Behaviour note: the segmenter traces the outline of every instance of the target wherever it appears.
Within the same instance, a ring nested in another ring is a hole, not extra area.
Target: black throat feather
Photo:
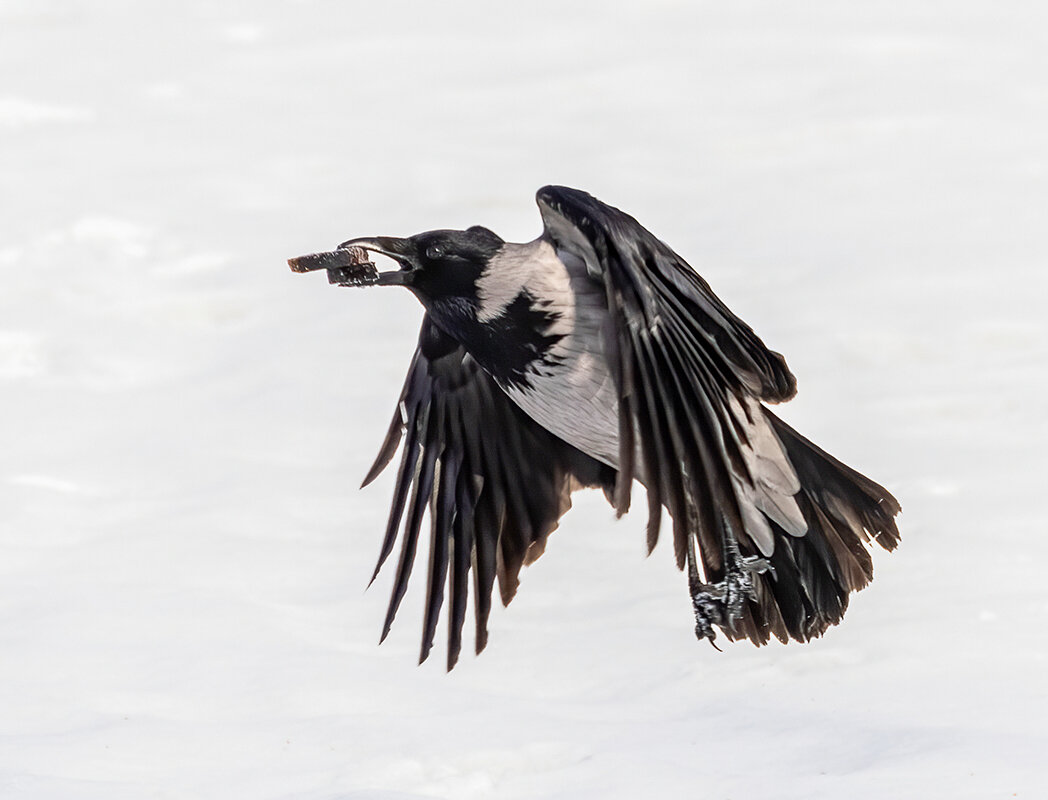
[[[549,309],[548,304],[538,300],[528,290],[523,290],[494,319],[479,323],[475,318],[460,331],[454,332],[475,360],[503,387],[531,388],[529,372],[534,373],[542,369],[556,366],[561,360],[550,352],[565,334],[549,332],[562,315]]]

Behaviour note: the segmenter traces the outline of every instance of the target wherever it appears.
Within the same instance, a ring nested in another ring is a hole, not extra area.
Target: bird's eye
[[[444,248],[439,245],[434,244],[427,247],[425,254],[427,259],[433,260],[437,260],[443,257],[445,254]]]

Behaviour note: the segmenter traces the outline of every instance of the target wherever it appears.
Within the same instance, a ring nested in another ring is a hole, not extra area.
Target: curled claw
[[[732,539],[726,542],[725,553],[727,560],[723,580],[708,584],[698,581],[697,574],[692,582],[692,602],[696,623],[695,632],[698,639],[706,638],[716,649],[714,625],[733,631],[736,621],[742,618],[746,599],[757,601],[757,594],[753,576],[768,572],[774,573],[774,569],[768,560],[757,556],[742,556],[735,541]]]
[[[715,641],[717,635],[713,625],[723,625],[722,603],[716,596],[716,587],[705,586],[702,590],[695,592],[692,596],[693,609],[695,618],[695,634],[697,639],[706,639],[715,649],[720,650]]]

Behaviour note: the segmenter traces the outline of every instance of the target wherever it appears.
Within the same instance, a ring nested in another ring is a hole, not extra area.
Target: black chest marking
[[[527,371],[558,365],[562,360],[551,353],[552,349],[566,334],[551,331],[562,316],[524,290],[496,317],[478,325],[470,333],[467,348],[476,361],[500,384],[525,388],[531,386]]]

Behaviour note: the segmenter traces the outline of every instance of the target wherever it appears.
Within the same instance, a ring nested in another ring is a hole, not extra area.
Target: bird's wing
[[[543,429],[520,410],[457,342],[442,332],[427,315],[394,418],[376,460],[364,482],[365,487],[383,471],[403,442],[403,451],[386,532],[375,575],[391,553],[399,532],[401,540],[400,556],[382,637],[386,637],[405,592],[416,551],[423,517],[428,505],[431,529],[427,595],[420,663],[430,652],[447,582],[449,589],[448,630],[448,670],[456,663],[460,650],[468,590],[468,572],[473,571],[477,653],[485,647],[494,581],[498,579],[502,603],[508,604],[516,591],[520,567],[535,560],[544,550],[546,539],[571,504],[570,493],[581,486],[605,486],[609,492],[615,481],[613,471]]]
[[[677,565],[688,565],[699,633],[713,639],[712,622],[733,638],[744,636],[762,644],[768,637],[808,639],[841,617],[850,591],[868,583],[871,559],[863,546],[871,534],[888,546],[899,538],[891,517],[899,507],[887,491],[828,457],[771,415],[760,402],[789,400],[797,385],[782,356],[766,348],[750,327],[732,314],[694,270],[632,217],[578,190],[550,186],[539,190],[537,198],[547,237],[563,257],[581,259],[593,278],[604,283],[612,333],[605,347],[618,390],[620,455],[614,502],[620,515],[627,510],[634,477],[647,485],[649,551],[657,542],[663,504],[672,514]],[[697,570],[700,562],[707,584],[702,584]],[[700,609],[712,596],[717,602]]]

